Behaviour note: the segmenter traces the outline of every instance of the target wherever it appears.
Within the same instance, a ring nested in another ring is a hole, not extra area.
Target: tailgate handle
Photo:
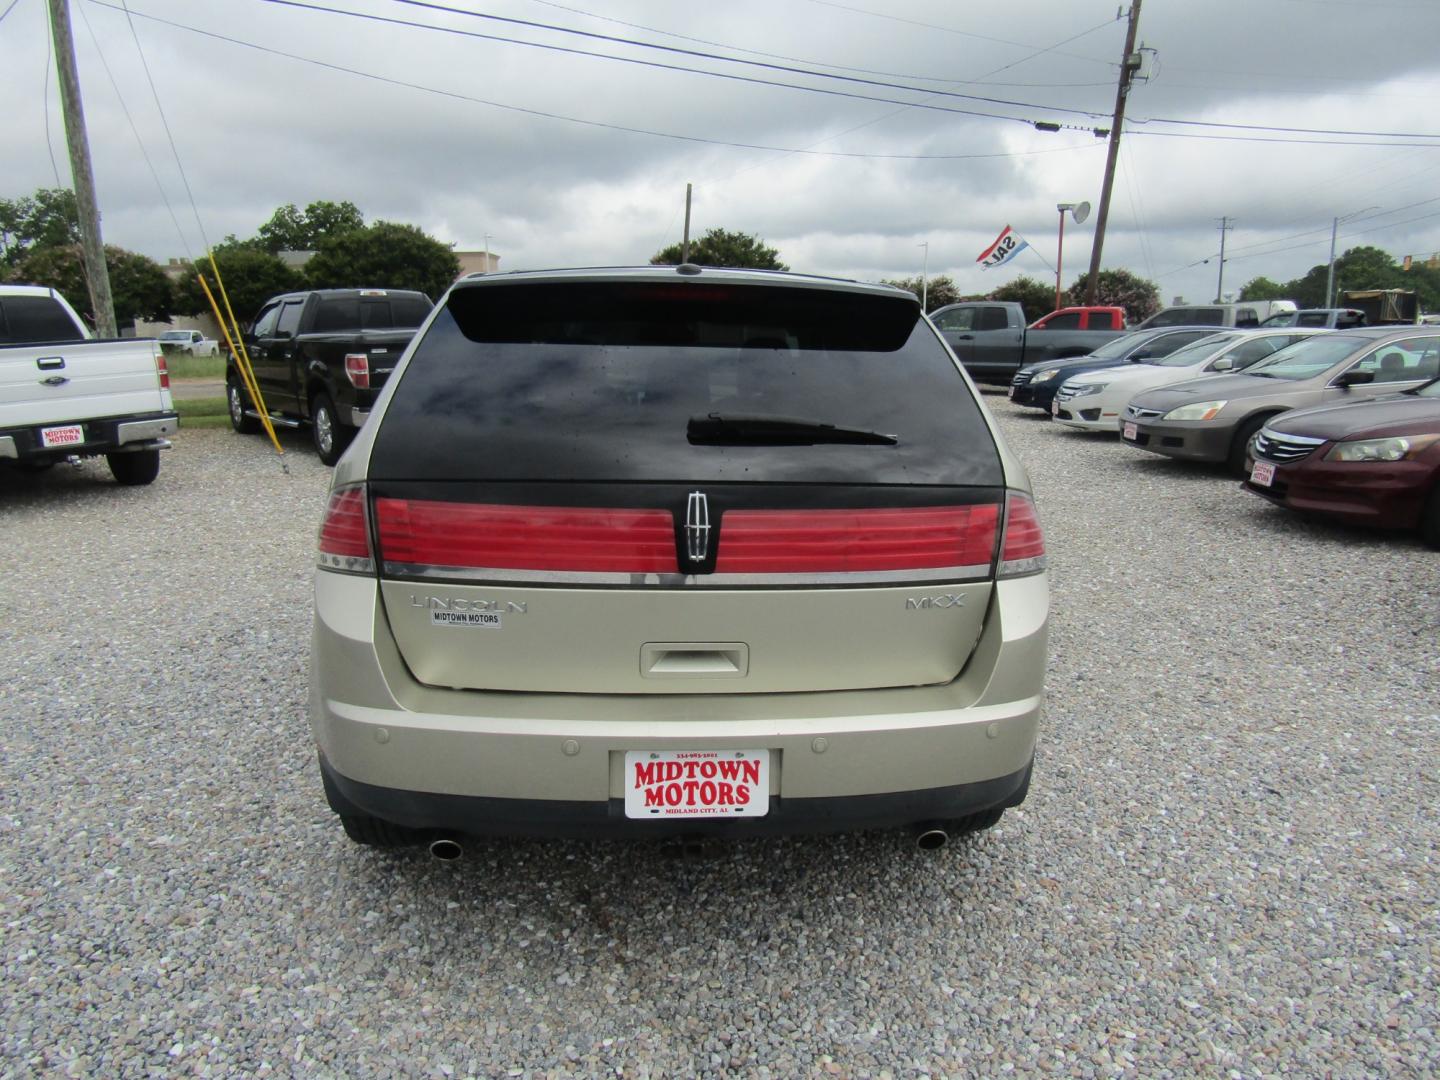
[[[70,381],[66,376],[54,375],[40,381],[42,385],[56,387],[64,385]]]
[[[37,358],[36,364],[40,370],[53,370],[65,367],[65,359],[61,356]]]
[[[701,642],[697,643],[647,643],[642,646],[640,660],[641,676],[647,678],[744,678],[748,673],[748,646],[743,643],[730,642],[726,643]]]

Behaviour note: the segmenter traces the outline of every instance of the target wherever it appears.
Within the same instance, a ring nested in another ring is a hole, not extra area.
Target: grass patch
[[[181,423],[182,430],[188,428],[209,428],[230,426],[226,399],[222,397],[211,398],[176,400],[174,404]]]
[[[215,357],[195,357],[181,354],[166,357],[167,368],[172,379],[195,378],[220,378],[224,376],[226,360],[223,355]]]

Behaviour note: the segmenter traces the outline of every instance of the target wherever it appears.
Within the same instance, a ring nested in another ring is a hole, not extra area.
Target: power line
[[[164,205],[174,224],[182,246],[189,258],[188,244],[157,171],[141,137],[137,126],[102,49],[99,39],[89,21],[84,6],[80,6],[79,11],[96,52],[134,137],[143,159],[153,178]]]
[[[1093,119],[1109,115],[1103,112],[932,89],[744,59],[525,20],[466,10],[429,0],[391,0],[402,5],[687,56],[881,88],[1045,112],[1078,115]],[[862,95],[674,65],[474,32],[290,0],[259,0],[264,3],[505,43],[753,84],[923,109],[1035,125],[1033,119]],[[1332,134],[1378,139],[1431,138],[1440,140],[1440,134],[1329,130],[1269,125],[1251,125],[1152,117],[1137,122],[1143,124],[1156,123],[1235,130],[1271,131],[1292,134]],[[1214,135],[1194,135],[1188,137],[1242,141],[1274,141],[1325,145],[1400,146],[1429,145],[1398,142],[1329,142],[1313,139],[1287,140]],[[1139,134],[1167,137],[1186,137],[1185,133],[1135,131]]]
[[[774,53],[683,34],[616,18],[559,3],[554,0],[531,0],[533,3],[609,23],[718,48],[725,48],[758,56],[864,74],[933,82],[949,85],[985,85],[1062,88],[1109,86],[1111,82],[1063,83],[990,83],[987,78],[967,80],[944,76],[929,76],[894,72],[844,65]],[[1050,50],[1042,50],[1017,62],[1023,62]],[[1113,20],[1108,20],[1093,29],[1109,26]]]
[[[898,22],[926,29],[1019,48],[1033,48],[1026,44],[988,36],[881,12],[872,11],[843,4],[829,0],[811,0],[812,3],[870,17]],[[1072,53],[1064,53],[1065,56],[1107,66],[1113,66],[1110,62]]]
[[[130,15],[211,39],[328,70],[352,75],[372,82],[414,90],[453,100],[595,128],[698,144],[781,153],[843,158],[885,160],[926,160],[945,161],[1022,157],[1090,148],[1090,142],[1039,150],[970,154],[887,154],[810,150],[763,144],[739,142],[656,130],[591,120],[500,102],[393,78],[293,53],[141,12],[135,11]],[[118,11],[126,10],[118,4],[102,0],[89,0],[98,6]]]
[[[208,253],[210,244],[198,211],[198,207],[155,84],[128,5],[128,0],[121,0],[122,7],[155,104],[193,213],[203,246]]]
[[[940,90],[853,76],[840,75],[787,65],[745,59],[548,24],[456,8],[429,0],[390,0],[405,6],[546,31],[684,56],[856,84],[1010,107],[1093,117],[1106,115],[1100,112]],[[831,94],[839,92],[648,61],[469,31],[291,0],[259,0],[259,2],[359,19],[559,52],[763,85]],[[939,110],[1031,123],[1021,118],[987,113],[966,113],[962,110]],[[853,95],[839,95],[894,104],[912,103]]]

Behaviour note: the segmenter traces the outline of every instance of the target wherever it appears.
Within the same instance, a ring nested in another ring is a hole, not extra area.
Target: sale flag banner
[[[986,270],[1000,266],[1010,261],[1028,246],[1028,242],[1024,240],[1007,225],[993,244],[983,251],[976,261]]]

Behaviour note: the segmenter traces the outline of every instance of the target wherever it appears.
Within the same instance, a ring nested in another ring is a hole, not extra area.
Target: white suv
[[[1007,449],[973,386],[908,292],[807,276],[680,266],[486,275],[457,282],[415,337],[353,446],[339,463],[318,547],[311,719],[329,802],[354,840],[378,845],[430,842],[436,854],[457,855],[463,835],[728,835],[917,826],[930,844],[993,823],[1028,790],[1042,703],[1049,599],[1043,541],[1025,472]]]

